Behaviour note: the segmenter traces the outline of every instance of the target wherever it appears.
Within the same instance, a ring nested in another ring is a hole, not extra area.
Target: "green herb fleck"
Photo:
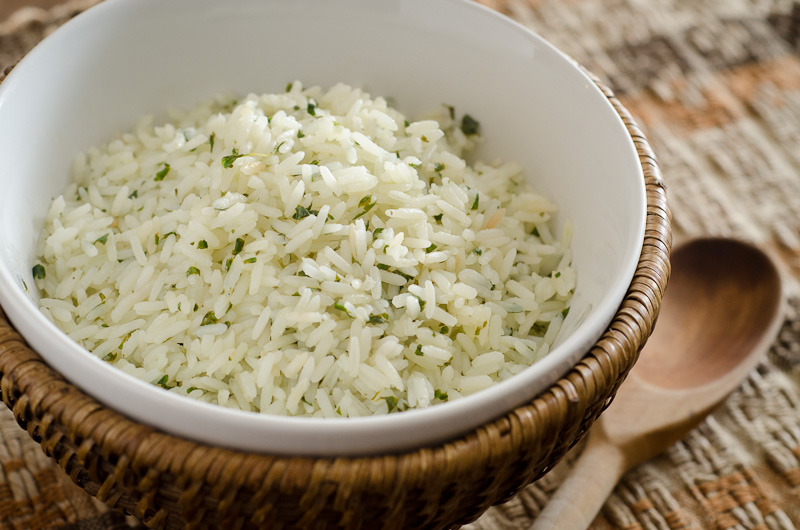
[[[378,263],[377,266],[380,270],[387,270],[391,267],[387,264],[383,263]]]
[[[109,235],[108,233],[107,233],[102,236],[96,239],[94,243],[99,243],[105,245],[107,242]]]
[[[422,347],[422,346],[418,344],[414,353],[418,356],[423,356]]]
[[[165,163],[163,169],[158,172],[154,178],[155,181],[162,181],[170,171],[170,165],[167,163]]]
[[[102,360],[108,362],[112,362],[116,360],[117,356],[118,355],[114,352],[110,352],[103,357]]]
[[[445,169],[445,165],[442,163],[437,162],[434,165],[435,172],[439,173],[443,170]]]
[[[157,247],[160,241],[160,238],[158,233],[157,232],[154,236],[154,242]]]
[[[373,196],[369,195],[364,197],[359,201],[358,206],[360,208],[364,208],[364,210],[352,219],[355,220],[361,217],[370,211],[377,203],[377,201],[371,202]]]
[[[379,227],[372,231],[372,233],[373,239],[377,239],[376,238],[380,233],[384,231],[384,228],[380,227]]]
[[[167,386],[168,379],[169,381],[168,375],[163,375],[156,383],[156,385],[161,386],[161,387],[166,389],[171,388]]]
[[[212,133],[209,138],[210,150],[213,151],[215,143],[215,133]]]
[[[477,247],[473,249],[472,253],[478,256],[481,256],[483,252],[484,251],[480,248],[477,248]]]
[[[198,243],[198,249],[206,249],[208,248],[208,244],[206,240],[200,240]]]
[[[244,239],[240,238],[237,238],[235,242],[233,253],[234,256],[239,254],[243,249],[245,243]]]
[[[212,325],[210,324],[215,324],[219,321],[218,320],[213,311],[208,311],[204,316],[201,322],[201,326]]]
[[[297,138],[299,139],[305,137],[305,135],[302,130],[298,130],[297,134]]]
[[[532,326],[531,331],[533,335],[541,337],[545,335],[547,331],[549,326],[549,322],[537,322]]]
[[[337,406],[336,413],[341,416],[342,414],[340,405],[338,408]]]
[[[129,197],[127,198],[131,199],[138,198],[138,190],[135,190],[127,196]]]
[[[431,244],[430,246],[425,249],[426,254],[427,253],[430,253],[434,251],[437,247],[437,245],[435,244]]]
[[[398,401],[396,397],[392,396],[390,396],[383,398],[386,402],[388,407],[388,411],[390,412],[396,408],[398,404]]]
[[[534,227],[531,233],[531,235],[533,235],[536,237],[540,237],[540,234],[537,227]]]
[[[232,168],[235,161],[245,155],[243,154],[239,154],[237,148],[232,148],[232,154],[222,157],[221,161],[224,168]]]
[[[309,102],[306,109],[308,113],[312,115],[312,116],[316,116],[316,106],[313,102]]]
[[[32,270],[32,274],[35,280],[36,279],[44,279],[46,276],[46,272],[44,266],[40,264],[37,264],[33,266]]]
[[[193,307],[193,312],[196,312],[199,308],[198,304],[196,302]]]
[[[187,387],[187,395],[197,389],[195,388],[197,387],[192,386],[191,385],[188,389]]]
[[[441,325],[440,332],[441,334],[445,334],[449,332],[449,327],[445,325],[443,325],[442,327]]]
[[[566,318],[570,310],[570,307],[567,307],[561,311],[561,314],[563,318]]]
[[[292,90],[293,84],[294,83],[290,82],[286,85],[285,90],[285,92],[289,92]]]
[[[444,214],[442,213],[441,213],[433,216],[434,218],[437,222],[441,222],[442,219]]]
[[[475,199],[471,207],[471,210],[477,210],[479,206],[479,199],[480,197],[478,193],[476,193]]]
[[[334,306],[335,309],[342,311],[348,316],[352,318],[352,316],[349,312],[345,306],[340,303],[335,303]]]
[[[225,270],[228,271],[229,271],[232,264],[233,258],[228,258],[225,263]]]
[[[244,263],[254,263],[258,260],[257,259],[256,257],[252,257],[250,258],[246,259],[245,258]]]
[[[312,212],[304,207],[302,206],[297,206],[295,212],[292,216],[292,218],[296,220],[300,220],[312,214]]]
[[[442,401],[447,401],[448,399],[448,394],[444,393],[437,389],[434,393],[434,399],[438,399]]]
[[[404,273],[400,271],[392,271],[396,274],[401,276],[408,281],[413,280],[414,276]],[[421,307],[425,306],[424,305],[424,302],[423,301]]]
[[[200,270],[197,267],[191,266],[187,269],[186,276],[187,274],[187,277],[195,274],[199,275],[200,274]]]
[[[461,124],[460,128],[465,135],[474,135],[479,133],[480,127],[480,123],[468,114],[465,114],[462,118]]]
[[[404,120],[404,127],[406,127],[406,128],[410,126],[410,122],[408,120]]]
[[[369,323],[376,324],[382,324],[387,322],[388,320],[388,316],[387,312],[379,315],[371,315],[369,318]]]

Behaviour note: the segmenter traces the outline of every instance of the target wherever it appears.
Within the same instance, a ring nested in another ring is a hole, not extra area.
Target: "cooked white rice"
[[[444,108],[440,118],[409,122],[384,99],[340,83],[326,92],[294,82],[284,94],[251,95],[238,102],[219,98],[159,125],[146,118],[131,132],[75,158],[73,184],[51,204],[40,240],[34,271],[44,313],[86,349],[123,371],[175,393],[232,408],[275,414],[350,417],[423,407],[476,392],[523,370],[545,355],[560,329],[574,285],[568,223],[560,238],[553,238],[549,224],[556,206],[526,186],[518,164],[467,164],[460,154],[476,142],[475,122],[456,120],[452,109]]]

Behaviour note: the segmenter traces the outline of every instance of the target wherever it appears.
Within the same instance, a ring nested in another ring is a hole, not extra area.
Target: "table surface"
[[[800,525],[800,270],[800,0],[630,0],[480,0],[530,27],[579,61],[612,88],[645,129],[668,184],[675,233],[678,237],[705,234],[735,236],[767,247],[781,258],[787,272],[788,311],[783,329],[765,360],[707,421],[662,456],[627,473],[594,522],[592,529],[752,529],[789,530]],[[137,523],[107,509],[73,484],[2,407],[0,411],[0,528],[28,529],[127,528]],[[12,64],[45,34],[95,0],[0,0],[0,71]],[[477,521],[464,528],[471,530],[526,529],[569,470],[572,454],[544,478],[507,503],[493,508]],[[51,11],[25,11],[2,23],[13,11],[25,5],[58,5]]]

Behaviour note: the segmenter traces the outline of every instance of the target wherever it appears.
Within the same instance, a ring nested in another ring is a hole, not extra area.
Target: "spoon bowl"
[[[672,272],[657,326],[615,399],[590,431],[586,445],[570,474],[530,530],[587,528],[618,481],[628,469],[658,455],[687,434],[730,393],[734,390],[763,357],[781,328],[784,299],[779,268],[767,254],[749,243],[725,238],[697,238],[677,246],[672,253]]]

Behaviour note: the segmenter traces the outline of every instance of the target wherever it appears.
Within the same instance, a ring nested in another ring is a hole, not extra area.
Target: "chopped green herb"
[[[441,213],[433,216],[434,218],[437,222],[441,222],[442,219],[444,214],[442,213]]]
[[[163,169],[158,172],[154,178],[155,181],[162,181],[170,171],[170,165],[167,163],[165,163]]]
[[[109,235],[108,233],[107,233],[102,236],[96,239],[95,242],[95,243],[99,243],[105,245],[107,242]]]
[[[200,274],[200,270],[197,267],[191,266],[187,269],[186,275],[189,276],[197,274],[198,275]]]
[[[103,361],[112,362],[116,360],[117,356],[116,352],[111,352],[107,354],[102,358]]]
[[[44,266],[40,264],[37,264],[33,266],[32,270],[32,274],[35,280],[36,279],[44,279],[46,276],[46,272]]]
[[[388,321],[388,316],[387,312],[379,315],[371,315],[369,318],[369,323],[376,324],[380,324],[384,323]]]
[[[352,317],[346,307],[340,303],[335,303],[334,306],[335,309],[345,312],[346,315]]]
[[[187,395],[197,389],[195,388],[197,387],[192,386],[191,385],[188,389],[187,387]]]
[[[131,199],[138,198],[138,190],[135,190],[127,196],[129,197],[127,198]]]
[[[160,239],[159,235],[157,232],[154,236],[154,242],[156,246],[158,246]]]
[[[168,379],[169,381],[168,375],[163,375],[156,383],[156,385],[160,386],[166,389],[171,388],[167,386]]]
[[[310,165],[319,165],[319,161],[317,160],[312,160],[310,163]]]
[[[445,165],[442,163],[437,162],[434,165],[435,172],[439,173],[443,170],[445,169]]]
[[[438,399],[442,401],[447,401],[448,399],[448,394],[444,393],[437,389],[434,393],[434,399]]]
[[[369,204],[371,200],[371,195],[368,195],[361,198],[358,204],[358,207],[361,208]]]
[[[239,254],[243,249],[245,243],[244,239],[240,238],[237,238],[235,242],[235,246],[233,252],[234,256]]]
[[[534,227],[531,233],[531,235],[533,235],[536,237],[540,237],[540,234],[537,227]]]
[[[479,206],[479,199],[480,197],[478,193],[476,193],[475,199],[471,207],[471,210],[477,210]]]
[[[256,257],[252,257],[250,258],[246,259],[245,258],[244,263],[254,263],[258,260],[257,259]]]
[[[305,137],[305,135],[302,130],[298,130],[297,134],[297,138],[299,139]]]
[[[232,148],[232,154],[222,157],[221,161],[224,168],[232,168],[234,161],[246,155],[242,154],[239,154],[237,148]]]
[[[553,277],[555,278],[559,278],[561,276],[561,272],[560,271],[556,271],[553,273]]]
[[[390,396],[383,398],[386,402],[388,407],[388,411],[390,412],[396,408],[398,404],[398,401],[396,397],[392,396]]]
[[[208,248],[208,244],[206,240],[200,240],[198,243],[198,249],[206,249]]]
[[[423,135],[422,134],[421,139],[424,142],[428,142],[427,136]]]
[[[408,120],[404,120],[404,127],[409,127],[410,123]]]
[[[440,332],[441,334],[445,334],[449,332],[449,327],[445,325],[443,325],[442,327],[441,325]]]
[[[387,270],[391,267],[387,264],[383,263],[378,263],[377,266],[380,270]]]
[[[380,227],[379,227],[372,231],[373,240],[374,239],[380,234],[380,233],[384,231],[384,228]]]
[[[545,335],[547,331],[549,326],[549,322],[535,322],[530,331],[536,336],[540,336],[540,337]]]
[[[229,271],[232,264],[233,258],[228,258],[225,263],[225,270],[228,271]]]
[[[210,324],[215,324],[219,321],[218,320],[213,311],[208,311],[204,316],[201,322],[201,326],[212,325]]]
[[[212,133],[209,138],[210,150],[212,150],[213,151],[215,143],[215,133]]]
[[[414,169],[418,169],[420,168],[420,164],[410,163],[409,162],[408,166]]]
[[[196,312],[199,308],[198,304],[196,302],[193,307],[193,312]]]
[[[418,356],[423,356],[422,347],[422,346],[418,344],[414,353]]]
[[[341,416],[342,414],[340,405],[338,408],[337,406],[336,413]]]
[[[478,256],[481,256],[483,252],[481,248],[477,248],[477,247],[473,249],[472,253]]]
[[[312,116],[316,116],[316,106],[313,102],[309,102],[306,109],[308,113],[312,115]]]
[[[480,123],[469,115],[470,114],[465,114],[462,118],[461,124],[460,128],[465,135],[474,135],[479,133],[480,127]]]
[[[567,307],[561,311],[561,314],[563,318],[566,318],[570,310],[570,307]]]
[[[296,220],[300,220],[312,214],[312,211],[305,208],[305,207],[301,206],[297,206],[295,212],[292,216],[292,218]]]
[[[286,85],[285,90],[285,92],[289,92],[292,90],[293,84],[294,83],[290,82]]]
[[[433,252],[437,247],[437,245],[436,244],[432,244],[424,250],[427,253]]]

